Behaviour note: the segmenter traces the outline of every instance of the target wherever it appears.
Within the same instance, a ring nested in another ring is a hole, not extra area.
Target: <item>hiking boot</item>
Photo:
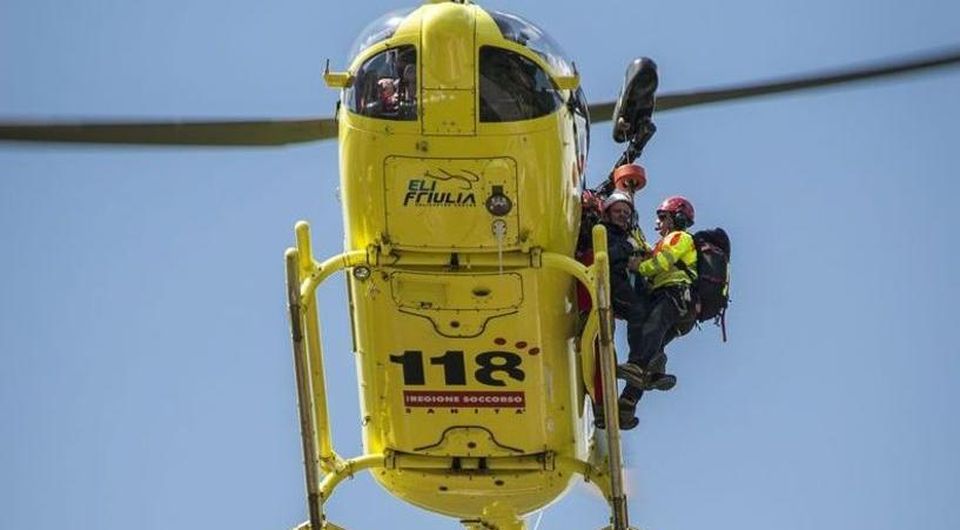
[[[645,388],[646,384],[644,371],[639,365],[628,362],[617,366],[616,375],[618,379],[623,379],[632,386],[639,388]]]
[[[647,365],[647,370],[653,372],[661,373],[665,372],[668,358],[663,350],[659,350],[649,362]]]
[[[621,397],[618,401],[618,415],[620,430],[630,430],[634,428],[639,424],[639,419],[635,416],[636,408],[636,403]]]
[[[669,391],[676,385],[677,379],[674,375],[662,373],[654,373],[652,374],[648,374],[647,383],[644,387],[645,390],[652,390]]]
[[[667,391],[671,389],[675,386],[677,379],[673,374],[655,373],[642,369],[637,365],[629,362],[617,366],[617,377],[625,380],[632,386],[646,390],[654,390]]]
[[[630,412],[621,411],[619,417],[619,425],[621,430],[630,430],[634,428],[639,424],[639,420],[635,415],[634,410],[628,411]],[[595,428],[605,430],[607,427],[604,414],[602,411],[597,414],[595,414],[593,423]]]
[[[604,412],[603,407],[594,407],[594,419],[593,424],[596,429],[606,429],[606,425],[605,416]]]
[[[628,418],[622,418],[621,416],[620,423],[620,429],[624,431],[633,429],[639,425],[639,419],[635,416]]]

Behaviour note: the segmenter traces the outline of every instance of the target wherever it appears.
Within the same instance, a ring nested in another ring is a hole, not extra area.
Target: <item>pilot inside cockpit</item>
[[[355,83],[346,90],[345,99],[348,109],[361,115],[379,119],[398,120],[404,121],[415,120],[417,116],[417,74],[416,53],[414,47],[409,45],[389,49],[375,55],[365,61],[357,71]]]
[[[378,88],[378,95],[377,102],[381,113],[394,113],[398,111],[399,105],[398,86],[398,81],[391,78],[382,78],[378,80],[377,90]]]

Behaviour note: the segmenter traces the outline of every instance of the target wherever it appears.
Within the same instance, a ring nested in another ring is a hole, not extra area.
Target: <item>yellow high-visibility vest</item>
[[[696,266],[697,254],[692,235],[684,231],[673,231],[659,241],[654,246],[652,256],[639,264],[637,272],[642,276],[650,281],[653,289],[676,284],[689,284],[693,282],[690,276],[676,265],[677,261],[681,260],[687,267],[691,274],[696,275]]]

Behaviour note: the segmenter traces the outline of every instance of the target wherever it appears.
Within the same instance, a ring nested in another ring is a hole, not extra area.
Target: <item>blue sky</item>
[[[663,114],[644,160],[651,181],[637,205],[650,212],[664,195],[682,193],[696,202],[699,226],[725,226],[733,237],[734,304],[729,315],[730,342],[723,344],[712,326],[679,341],[669,349],[678,388],[643,401],[640,427],[625,436],[633,523],[646,529],[954,529],[960,527],[960,422],[958,418],[960,354],[953,331],[960,254],[952,244],[957,180],[960,71],[926,77]],[[286,529],[306,518],[292,367],[284,302],[283,254],[298,218],[313,222],[317,254],[334,254],[342,248],[335,143],[264,149],[197,149],[0,146],[0,528]],[[110,2],[7,0],[0,7],[0,118],[238,118],[328,116],[337,98],[320,80],[325,58],[341,69],[354,36],[374,17],[405,2],[208,1]],[[944,0],[841,0],[700,2],[484,2],[528,16],[550,31],[579,65],[588,100],[612,100],[629,59],[645,54],[659,61],[662,90],[671,91],[800,72],[956,44],[960,39],[960,5]],[[335,443],[342,455],[360,453],[358,409],[342,282],[330,282],[320,292]],[[328,508],[333,519],[350,528],[451,529],[457,524],[404,505],[361,476],[342,485]],[[582,487],[544,514],[541,529],[599,528],[607,521],[602,501]],[[596,126],[589,166],[595,184],[618,155],[607,127]]]

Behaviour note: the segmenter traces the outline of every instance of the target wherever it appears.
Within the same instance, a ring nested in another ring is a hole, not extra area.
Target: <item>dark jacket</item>
[[[628,273],[628,261],[635,251],[634,245],[629,240],[629,233],[617,225],[606,222],[602,222],[607,231],[608,253],[610,263],[611,285],[615,285],[621,282],[629,282]]]

